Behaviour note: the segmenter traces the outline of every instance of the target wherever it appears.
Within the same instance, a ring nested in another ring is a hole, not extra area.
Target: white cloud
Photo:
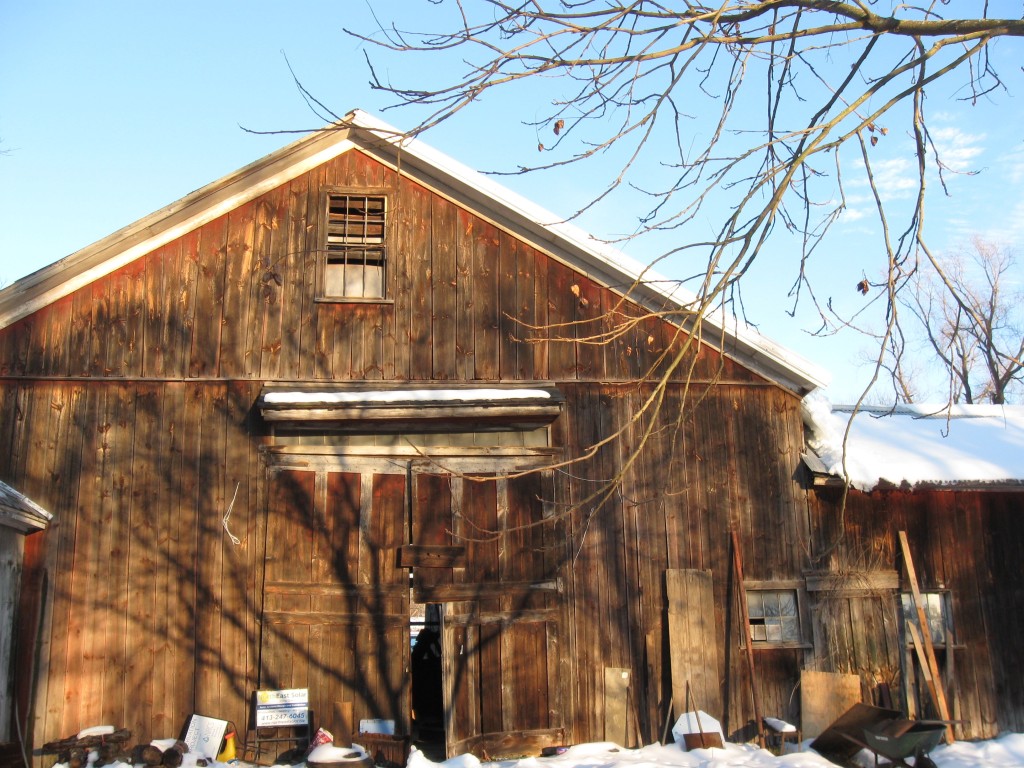
[[[975,160],[984,153],[983,141],[987,138],[985,134],[974,134],[968,133],[954,126],[946,126],[933,129],[929,131],[940,162],[950,169],[961,173],[977,170]]]
[[[1000,158],[1000,164],[1012,184],[1017,185],[1024,183],[1024,147],[1019,146],[1007,153]]]

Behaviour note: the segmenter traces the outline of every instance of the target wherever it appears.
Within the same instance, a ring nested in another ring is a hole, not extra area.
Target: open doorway
[[[442,657],[441,604],[414,605],[411,626],[412,647],[411,652],[412,703],[414,723],[415,745],[429,760],[440,761],[445,760],[445,738],[444,705],[442,679]]]

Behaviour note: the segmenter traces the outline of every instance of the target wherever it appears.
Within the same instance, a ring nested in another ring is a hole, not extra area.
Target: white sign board
[[[286,689],[284,690],[262,690],[256,692],[256,706],[255,723],[256,727],[293,726],[308,725],[309,710],[308,705],[308,689]]]
[[[208,759],[216,759],[221,747],[229,721],[192,714],[183,741],[189,746],[189,753],[193,753]]]

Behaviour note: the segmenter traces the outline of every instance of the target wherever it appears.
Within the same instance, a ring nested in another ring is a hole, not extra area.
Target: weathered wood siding
[[[1024,521],[1019,494],[951,491],[852,493],[848,497],[843,536],[828,561],[833,570],[850,573],[881,568],[898,570],[903,590],[909,590],[897,533],[907,531],[921,590],[948,590],[952,601],[955,688],[947,693],[954,717],[965,721],[956,732],[968,738],[990,738],[1005,730],[1024,730],[1024,696],[1017,681],[1024,679],[1020,651],[1024,590],[1019,575],[1020,556],[1024,549]],[[835,670],[860,674],[866,693],[881,681],[894,684],[894,695],[900,695],[898,676],[903,652],[901,636],[894,625],[899,615],[899,594],[875,590],[873,594],[844,602],[849,613],[836,612],[830,658],[821,659]],[[836,493],[825,491],[814,504],[815,551],[822,552],[836,540],[839,516]]]
[[[5,628],[15,626],[20,588],[24,545],[24,533],[0,525],[0,628],[4,628],[0,635],[0,744],[12,741],[13,696],[14,644],[13,634]]]
[[[553,381],[566,393],[566,410],[553,427],[553,443],[571,457],[622,429],[622,437],[554,475],[558,502],[579,505],[567,522],[570,547],[565,564],[567,636],[559,639],[571,705],[563,714],[571,741],[603,739],[606,668],[631,670],[630,717],[646,741],[659,735],[670,693],[664,572],[668,568],[711,570],[726,725],[730,732],[750,735],[753,714],[730,594],[729,530],[740,530],[746,576],[760,580],[795,579],[807,566],[812,531],[807,496],[797,479],[802,436],[798,399],[703,345],[677,372],[658,413],[641,408],[649,392],[632,381],[664,365],[659,356],[683,342],[676,327],[650,319],[605,345],[586,342],[609,327],[607,310],[635,316],[637,309],[577,271],[357,151],[350,151],[0,331],[0,477],[56,513],[53,525],[26,554],[27,602],[39,590],[42,615],[20,638],[33,648],[35,691],[32,738],[35,745],[102,721],[125,725],[141,739],[175,734],[193,710],[245,723],[247,696],[257,683],[269,487],[260,448],[270,441],[252,406],[267,381]],[[391,221],[387,303],[317,303],[315,264],[321,187],[325,185],[389,191]],[[758,676],[764,711],[791,719],[801,651],[760,652]],[[604,501],[592,494],[621,473],[621,489]],[[241,542],[234,546],[221,520],[234,497],[228,528]],[[630,450],[644,444],[642,459],[629,464]],[[557,325],[558,333],[530,329]]]

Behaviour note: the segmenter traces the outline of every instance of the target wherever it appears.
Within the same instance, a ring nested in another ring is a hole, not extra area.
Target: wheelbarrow
[[[910,767],[905,758],[913,757],[915,768],[934,768],[934,763],[927,754],[938,745],[946,731],[946,724],[938,721],[915,721],[900,718],[886,721],[871,727],[863,728],[863,742],[847,733],[843,734],[847,739],[874,753],[876,767],[880,755],[896,765]]]
[[[906,758],[915,757],[915,768],[935,768],[928,754],[942,739],[946,730],[947,722],[928,720],[923,721],[906,719],[900,711],[859,703],[854,705],[811,743],[811,748],[841,764],[845,764],[859,750],[866,749],[874,753],[876,767],[880,756],[895,764],[909,768]]]

